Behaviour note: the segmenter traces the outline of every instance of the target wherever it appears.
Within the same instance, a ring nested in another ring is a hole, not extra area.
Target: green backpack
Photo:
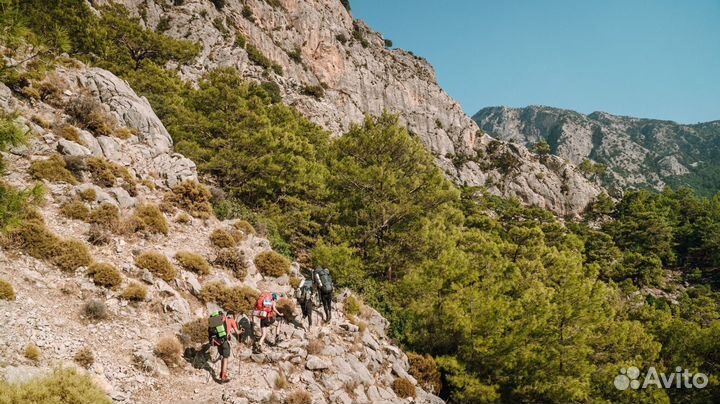
[[[227,338],[227,331],[225,325],[225,317],[220,315],[217,311],[211,314],[208,321],[208,328],[209,334],[213,337],[221,340]]]

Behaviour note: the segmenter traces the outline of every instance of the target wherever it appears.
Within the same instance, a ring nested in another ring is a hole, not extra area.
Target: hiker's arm
[[[273,303],[272,309],[275,314],[279,316],[283,316],[283,314],[277,310],[275,303]]]

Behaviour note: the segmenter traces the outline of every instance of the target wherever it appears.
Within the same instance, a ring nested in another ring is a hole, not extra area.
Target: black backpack
[[[318,270],[317,273],[321,283],[321,287],[320,288],[323,293],[330,293],[333,291],[333,287],[332,278],[328,269],[323,268]]]
[[[217,312],[211,314],[208,320],[208,332],[212,339],[216,339],[223,342],[227,337],[227,331],[225,325],[225,317],[221,315]]]
[[[296,297],[299,301],[303,302],[308,298],[309,298],[312,292],[313,283],[310,279],[304,281],[302,285],[297,288],[296,293]]]

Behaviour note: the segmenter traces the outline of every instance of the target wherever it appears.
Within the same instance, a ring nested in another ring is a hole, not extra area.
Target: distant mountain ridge
[[[720,120],[688,125],[665,120],[647,119],[614,115],[603,112],[596,112],[586,115],[570,110],[541,106],[529,106],[524,108],[494,107],[483,108],[472,117],[485,132],[501,140],[523,144],[530,147],[544,139],[550,146],[550,152],[578,165],[600,164],[606,167],[604,174],[596,176],[596,180],[611,191],[636,188],[662,189],[666,186],[689,186],[704,195],[712,195],[720,190]]]

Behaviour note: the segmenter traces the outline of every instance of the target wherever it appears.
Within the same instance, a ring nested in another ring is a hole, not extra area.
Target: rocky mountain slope
[[[232,381],[221,386],[212,381],[210,372],[198,362],[197,345],[186,341],[185,357],[170,367],[153,353],[160,337],[181,334],[182,325],[196,318],[206,318],[210,306],[202,293],[209,284],[292,293],[288,275],[276,277],[261,274],[253,262],[256,256],[271,249],[268,241],[247,230],[230,250],[245,259],[247,276],[214,265],[208,275],[185,271],[175,257],[178,251],[188,250],[213,262],[220,252],[208,238],[215,229],[232,229],[233,223],[187,215],[193,211],[164,206],[161,222],[168,222],[167,234],[148,232],[130,218],[141,206],[161,205],[168,188],[196,177],[195,164],[172,151],[172,140],[146,101],[113,74],[103,70],[75,64],[58,68],[53,77],[56,90],[51,104],[19,96],[0,83],[0,110],[17,113],[16,123],[32,136],[29,144],[4,153],[5,183],[21,189],[33,185],[39,177],[47,176],[45,202],[38,211],[51,235],[74,241],[77,250],[88,249],[93,261],[113,264],[119,271],[118,286],[105,288],[84,262],[75,269],[61,271],[56,260],[33,258],[53,252],[41,250],[30,254],[27,235],[17,249],[12,235],[3,243],[5,248],[0,251],[0,278],[10,280],[17,298],[0,304],[0,355],[3,359],[0,374],[11,383],[22,382],[47,373],[57,366],[77,366],[71,361],[85,347],[94,353],[94,363],[86,370],[116,403],[216,403],[283,402],[298,391],[307,393],[313,403],[404,402],[390,387],[397,378],[417,382],[408,373],[408,357],[385,337],[386,320],[367,306],[352,320],[344,314],[343,303],[348,294],[340,295],[332,322],[307,329],[287,323],[281,326],[281,339],[260,354],[253,354],[249,346],[236,343],[230,365]],[[95,211],[111,205],[118,208],[124,224],[135,231],[122,230],[100,241],[92,226],[108,225],[107,220],[91,224],[79,219],[70,219],[64,209],[70,200]],[[78,122],[68,115],[69,105],[99,105],[103,112],[88,108],[92,113],[112,115],[116,129],[110,137],[74,127]],[[169,277],[139,267],[137,256],[150,251],[163,255],[178,268],[177,275]],[[84,173],[77,179],[58,180],[59,165],[50,170],[38,170],[38,162],[56,161],[59,152],[67,167]],[[107,319],[91,320],[83,307],[90,301],[105,307]],[[147,289],[147,296],[130,302],[122,289],[136,283]],[[443,402],[418,387],[415,402]],[[39,361],[22,354],[28,344],[35,344],[41,352]],[[105,184],[90,167],[94,164],[112,168],[109,174],[101,170]],[[297,264],[292,264],[291,276],[300,276]],[[82,253],[65,258],[78,263]]]
[[[198,41],[203,47],[201,55],[193,65],[180,67],[184,76],[193,80],[219,65],[236,67],[246,78],[259,81],[273,81],[279,85],[285,102],[297,108],[317,123],[336,134],[341,134],[352,123],[360,122],[365,114],[377,115],[386,110],[399,115],[409,128],[430,149],[445,172],[459,184],[486,186],[492,193],[518,197],[525,202],[548,208],[563,216],[579,213],[601,190],[585,179],[573,166],[558,159],[547,165],[523,147],[487,147],[493,142],[438,85],[432,67],[423,59],[401,49],[385,49],[383,36],[373,31],[361,21],[354,19],[338,0],[229,0],[213,3],[207,0],[168,1],[164,0],[121,0],[122,4],[142,19],[146,26],[174,37]],[[95,6],[106,4],[107,0],[93,0]],[[257,53],[268,59],[259,64]]]
[[[667,121],[617,116],[601,112],[584,115],[573,111],[541,106],[530,106],[525,108],[490,107],[481,110],[472,117],[483,130],[503,140],[530,146],[544,138],[550,145],[552,153],[577,165],[589,160],[606,166],[607,170],[601,181],[604,185],[617,189],[632,188],[648,188],[661,189],[667,185],[686,185],[694,188],[701,193],[711,195],[720,190],[720,176],[716,168],[720,158],[720,121],[688,125]]]

